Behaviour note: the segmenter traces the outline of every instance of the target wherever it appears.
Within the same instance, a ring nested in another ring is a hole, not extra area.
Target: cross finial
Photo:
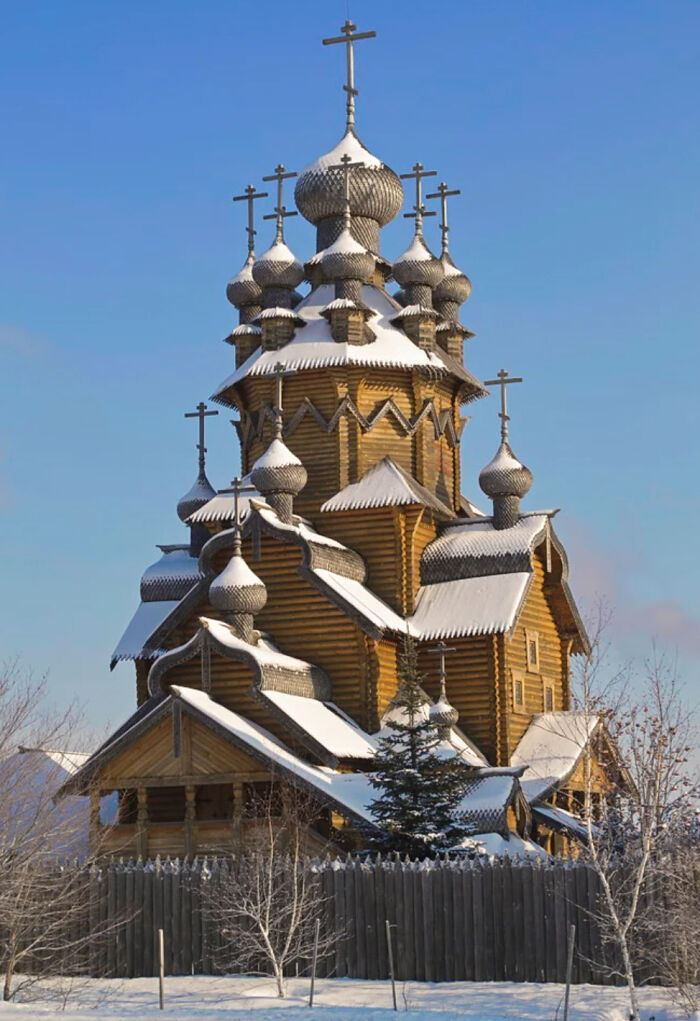
[[[508,424],[510,417],[507,412],[507,386],[514,383],[519,383],[523,382],[522,377],[510,377],[507,370],[501,369],[498,373],[498,378],[496,379],[485,381],[485,385],[490,386],[499,386],[501,390],[501,410],[498,415],[501,420],[501,437],[502,441],[507,441],[508,437]]]
[[[449,190],[446,182],[441,182],[437,189],[436,193],[426,194],[426,199],[440,198],[441,208],[442,222],[440,226],[442,237],[442,254],[447,254],[449,245],[449,230],[447,212],[447,197],[452,196],[461,195],[461,189]]]
[[[205,471],[205,458],[207,450],[205,443],[205,418],[211,416],[216,416],[219,412],[216,410],[207,410],[207,405],[201,401],[194,412],[189,413],[185,413],[184,418],[199,418],[199,440],[197,447],[199,454],[199,471],[200,475],[204,475]]]
[[[354,129],[355,121],[355,98],[359,91],[355,88],[354,69],[354,54],[353,43],[365,39],[375,38],[377,33],[373,31],[356,33],[356,26],[348,19],[340,29],[343,34],[338,37],[327,38],[322,40],[323,45],[346,44],[347,83],[342,88],[347,94],[346,110],[347,114],[346,126],[348,131]]]
[[[246,228],[248,236],[248,250],[249,254],[254,252],[254,240],[256,233],[254,226],[254,213],[253,206],[254,200],[261,198],[268,197],[268,193],[264,192],[257,192],[254,185],[250,184],[246,187],[244,194],[232,197],[234,202],[246,200],[248,204],[248,224]]]
[[[440,672],[439,676],[440,680],[440,698],[446,700],[446,677],[445,658],[446,654],[458,651],[453,647],[448,647],[442,639],[435,647],[427,650],[428,654],[435,654],[440,656],[439,668]]]
[[[298,215],[296,211],[287,211],[283,203],[283,181],[298,176],[296,172],[286,172],[286,167],[280,163],[275,169],[274,174],[262,178],[264,182],[273,181],[277,181],[277,203],[274,213],[265,215],[264,220],[276,219],[276,234],[275,241],[280,242],[284,240],[284,230],[283,226],[285,218]]]
[[[404,218],[415,218],[415,231],[416,235],[421,235],[423,218],[427,216],[434,216],[436,213],[427,211],[422,202],[422,180],[427,177],[436,176],[437,171],[426,171],[422,163],[417,162],[413,166],[411,173],[401,174],[400,176],[402,180],[415,179],[416,185],[416,201],[413,207],[414,212],[404,214]]]
[[[283,377],[288,374],[284,366],[281,362],[277,362],[274,367],[275,385],[275,405],[274,409],[275,419],[275,438],[281,439],[283,428],[283,404],[282,400],[283,394]]]
[[[339,164],[330,165],[329,169],[339,169],[343,171],[344,201],[344,211],[346,226],[349,226],[350,212],[350,185],[351,169],[360,168],[365,166],[364,162],[360,161],[353,161],[350,155],[347,153],[340,157]]]
[[[241,549],[240,505],[240,495],[245,492],[255,492],[255,487],[249,484],[245,485],[242,477],[236,476],[231,483],[231,489],[222,492],[232,492],[234,496],[234,510],[233,521],[234,541],[233,545],[234,549],[234,555],[241,555]]]

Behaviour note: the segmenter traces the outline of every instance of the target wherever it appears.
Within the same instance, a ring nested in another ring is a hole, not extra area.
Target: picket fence
[[[318,974],[379,980],[390,975],[385,921],[390,922],[398,980],[448,981],[452,980],[564,982],[566,970],[567,933],[571,924],[576,926],[573,982],[611,984],[609,947],[605,947],[598,919],[600,891],[598,877],[588,864],[573,861],[533,862],[514,859],[414,862],[395,860],[362,861],[349,859],[313,863],[324,893],[324,910],[329,930],[339,933],[331,954],[319,961]],[[222,877],[219,861],[158,860],[150,862],[115,862],[92,870],[90,877],[90,925],[99,936],[91,942],[85,968],[94,976],[155,976],[158,970],[157,931],[164,928],[166,974],[214,974],[231,969],[219,920],[210,908]],[[295,973],[307,974],[310,962],[295,961]]]

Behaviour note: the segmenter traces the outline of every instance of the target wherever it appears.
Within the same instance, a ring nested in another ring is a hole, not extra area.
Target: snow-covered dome
[[[392,269],[394,278],[404,288],[411,285],[421,285],[433,288],[441,281],[444,275],[444,270],[441,262],[428,248],[422,235],[416,233],[408,249],[404,252],[394,261]]]
[[[239,309],[247,305],[260,304],[262,297],[262,289],[253,276],[253,267],[255,260],[255,253],[251,251],[239,273],[230,280],[226,289],[226,294],[230,303]]]
[[[270,248],[255,260],[252,269],[253,280],[261,287],[278,287],[292,290],[298,286],[304,278],[303,267],[283,240],[276,239]]]
[[[302,463],[286,445],[280,437],[276,435],[267,449],[255,462],[250,477],[252,485],[263,495],[282,493],[295,496],[305,487],[307,480],[307,473]]]
[[[247,564],[238,549],[234,553],[226,567],[212,582],[209,588],[209,598],[212,606],[224,613],[233,614],[256,614],[265,606],[267,599],[267,592],[264,584]]]
[[[185,522],[194,512],[202,507],[212,499],[216,494],[205,473],[201,470],[193,485],[180,499],[177,506],[177,514],[181,521]]]
[[[446,302],[461,305],[469,298],[472,290],[471,280],[457,268],[448,252],[443,252],[440,261],[445,275],[434,290],[434,301],[439,302]]]
[[[337,280],[354,280],[366,283],[370,278],[375,266],[375,258],[352,235],[347,223],[343,230],[336,240],[320,254],[319,262],[326,278],[332,281]]]
[[[188,547],[177,546],[173,547],[164,546],[162,557],[143,572],[140,585],[140,594],[143,602],[175,601],[181,599],[201,577],[197,558],[190,555]]]
[[[326,244],[330,243],[341,230],[345,204],[343,171],[340,167],[341,158],[347,155],[354,161],[365,164],[353,170],[350,180],[350,210],[353,221],[353,234],[369,247],[377,231],[363,230],[362,219],[370,220],[383,227],[400,212],[404,196],[401,181],[394,171],[367,150],[350,127],[339,143],[331,150],[317,159],[302,170],[296,182],[295,199],[299,211],[308,221],[317,226],[325,219],[339,218],[337,228]]]
[[[483,492],[490,498],[507,497],[523,498],[532,487],[533,477],[531,471],[516,458],[507,440],[503,439],[494,458],[482,470],[479,476],[479,484]]]
[[[459,718],[459,713],[448,701],[443,687],[439,698],[429,709],[429,718],[431,722],[440,728],[452,728],[457,722]]]

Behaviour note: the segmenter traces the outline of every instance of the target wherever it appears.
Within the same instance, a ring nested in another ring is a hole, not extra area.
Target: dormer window
[[[539,644],[539,636],[538,632],[530,630],[526,630],[526,651],[527,667],[528,671],[538,673],[540,669]]]

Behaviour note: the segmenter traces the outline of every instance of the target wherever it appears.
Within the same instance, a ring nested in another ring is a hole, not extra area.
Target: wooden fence
[[[429,981],[494,980],[561,982],[565,980],[567,931],[572,922],[576,927],[573,981],[609,984],[614,981],[604,963],[610,949],[604,947],[597,916],[600,891],[597,876],[590,866],[572,861],[534,862],[517,860],[405,862],[396,860],[369,862],[349,860],[320,862],[314,866],[325,895],[324,910],[329,930],[340,933],[332,954],[319,964],[319,975],[374,979],[389,977],[385,920],[391,922],[397,978]],[[143,863],[114,863],[91,871],[90,926],[102,935],[93,941],[86,964],[93,975],[133,977],[157,975],[157,930],[164,928],[166,974],[215,973],[229,970],[221,921],[212,910],[218,885],[225,878],[219,861],[158,861]],[[294,965],[300,975],[308,971],[308,960]]]

